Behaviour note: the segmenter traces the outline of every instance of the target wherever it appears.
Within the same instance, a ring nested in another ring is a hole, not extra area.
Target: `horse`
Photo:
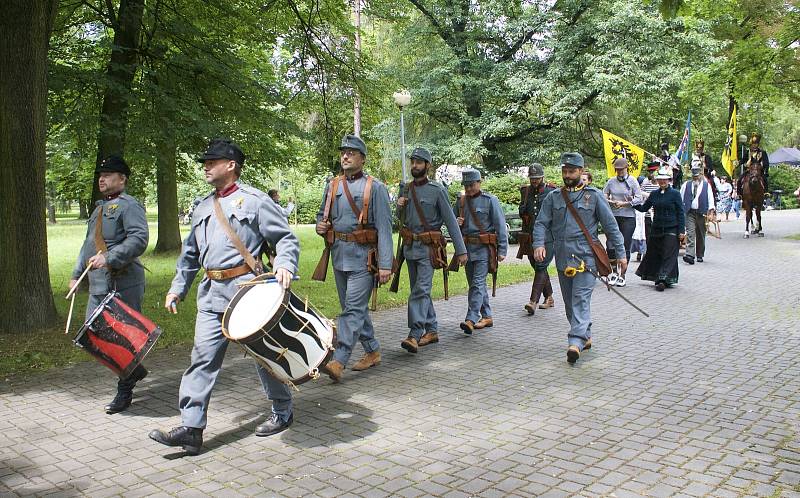
[[[751,233],[750,228],[751,222],[753,226],[752,234],[753,233],[760,237],[764,237],[762,230],[761,212],[763,206],[765,190],[761,170],[761,164],[758,162],[751,162],[742,186],[742,206],[746,216],[746,229],[744,234],[744,238],[749,238]],[[755,211],[756,219],[757,223],[753,221],[753,211]]]

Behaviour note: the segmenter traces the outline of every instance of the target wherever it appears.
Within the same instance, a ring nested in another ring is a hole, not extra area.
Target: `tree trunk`
[[[164,131],[157,139],[157,174],[158,236],[154,252],[159,253],[179,250],[181,246],[181,239],[178,215],[177,176],[176,166],[177,144],[173,127],[167,126]]]
[[[81,220],[88,219],[89,217],[89,211],[88,207],[90,203],[80,200],[78,201],[79,209],[79,214],[78,219]]]
[[[31,329],[39,329],[54,325],[57,320],[48,267],[45,209],[45,181],[46,159],[45,153],[47,96],[47,56],[49,37],[58,3],[58,0],[9,0],[5,5],[0,23],[0,65],[3,69],[3,75],[0,79],[0,199],[0,255],[0,310],[0,332],[26,333]]]
[[[96,164],[110,155],[114,154],[124,157],[126,136],[128,120],[127,115],[132,84],[138,65],[138,54],[141,26],[145,0],[120,0],[111,56],[106,69],[107,78],[100,117],[100,124],[98,136],[98,148]],[[97,177],[95,174],[92,195],[92,201],[100,199]]]

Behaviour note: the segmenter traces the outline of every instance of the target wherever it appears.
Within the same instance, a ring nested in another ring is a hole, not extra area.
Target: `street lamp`
[[[404,125],[403,108],[410,104],[411,98],[411,94],[406,90],[401,90],[392,94],[395,104],[399,107],[400,113],[401,143],[401,153],[402,177],[404,184],[407,180],[406,167],[406,159],[404,135]]]

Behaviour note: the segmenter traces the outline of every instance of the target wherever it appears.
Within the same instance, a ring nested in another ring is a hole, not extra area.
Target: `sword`
[[[607,289],[614,292],[618,296],[635,309],[641,313],[645,316],[649,318],[650,316],[649,314],[640,308],[609,284],[607,280],[600,276],[593,270],[580,258],[573,254],[572,255],[573,258],[581,262],[587,271],[606,285]]]

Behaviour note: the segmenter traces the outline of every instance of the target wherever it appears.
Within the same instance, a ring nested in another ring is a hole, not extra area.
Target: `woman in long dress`
[[[719,179],[719,183],[717,187],[719,198],[717,205],[717,213],[725,213],[725,221],[729,221],[729,215],[733,208],[732,193],[733,189],[732,184],[728,182],[726,176],[721,176]]]
[[[683,203],[679,192],[671,186],[672,174],[669,167],[662,167],[655,177],[660,189],[652,192],[643,204],[632,206],[636,211],[644,212],[653,207],[653,220],[647,242],[647,250],[641,263],[636,271],[642,280],[653,281],[657,290],[661,291],[678,283],[678,257],[680,242],[685,236],[685,217],[683,209]]]

